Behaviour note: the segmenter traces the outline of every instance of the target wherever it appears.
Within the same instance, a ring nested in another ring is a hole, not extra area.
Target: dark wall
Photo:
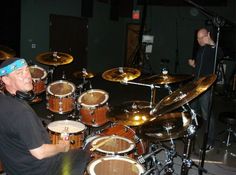
[[[16,55],[20,55],[20,26],[21,6],[21,0],[9,0],[7,1],[1,1],[0,6],[1,6],[0,15],[0,45],[3,45],[11,48],[16,51]]]

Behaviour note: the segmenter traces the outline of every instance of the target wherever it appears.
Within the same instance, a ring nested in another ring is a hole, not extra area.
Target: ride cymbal
[[[159,75],[153,75],[149,77],[145,78],[141,80],[140,81],[151,84],[156,84],[160,85],[165,84],[178,83],[184,81],[189,80],[194,77],[191,75],[180,75],[182,74],[177,75],[161,74]]]
[[[0,45],[0,59],[1,61],[4,60],[15,57],[16,54],[14,50],[6,46]]]
[[[204,77],[192,82],[190,82],[184,85],[180,88],[173,92],[169,95],[165,97],[156,105],[152,111],[152,113],[156,115],[157,116],[163,114],[164,114],[180,107],[192,100],[199,95],[208,89],[215,81],[217,76],[214,74]]]
[[[44,52],[46,53],[42,53],[36,56],[36,60],[41,63],[43,64],[55,66],[63,65],[71,63],[73,61],[73,57],[70,55],[66,53],[58,52]]]
[[[143,101],[127,101],[129,102],[125,102],[118,106],[111,107],[110,111],[107,114],[107,119],[113,122],[116,122],[124,125],[133,126],[137,126],[141,125],[150,120],[150,118],[154,118],[150,114],[151,107],[149,102]]]
[[[189,126],[191,122],[191,117],[189,113],[185,112],[172,112],[174,113],[169,113],[159,116],[155,119],[147,122],[143,125],[142,125],[138,131],[138,133],[141,137],[159,141],[163,141],[172,139],[176,139],[182,137],[186,134],[186,130]]]
[[[129,81],[134,79],[140,76],[141,74],[141,73],[138,69],[125,67],[118,67],[120,68],[115,68],[105,71],[102,75],[103,79],[110,81],[116,82]]]

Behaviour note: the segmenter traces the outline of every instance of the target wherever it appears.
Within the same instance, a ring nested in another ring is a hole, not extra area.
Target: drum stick
[[[108,141],[112,140],[113,136],[110,136],[110,137],[96,145],[95,145],[89,150],[92,151],[93,151],[107,143]]]

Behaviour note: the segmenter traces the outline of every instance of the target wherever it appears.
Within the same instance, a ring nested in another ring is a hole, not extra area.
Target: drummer
[[[78,174],[82,175],[89,160],[90,156],[86,151],[78,149],[69,150],[70,145],[69,141],[60,140],[58,144],[51,144],[48,132],[43,126],[40,119],[27,102],[28,100],[32,100],[34,96],[30,92],[33,88],[31,75],[27,64],[25,60],[21,58],[12,58],[4,61],[0,66],[0,76],[5,86],[6,93],[0,93],[0,103],[1,107],[0,114],[0,159],[3,164],[5,172],[13,175],[22,174],[26,175],[30,174],[41,175],[50,175],[69,174],[71,175]]]

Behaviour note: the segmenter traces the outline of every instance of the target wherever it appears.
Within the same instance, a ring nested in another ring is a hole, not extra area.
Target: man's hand
[[[195,60],[193,59],[188,59],[188,63],[191,67],[195,68]]]

